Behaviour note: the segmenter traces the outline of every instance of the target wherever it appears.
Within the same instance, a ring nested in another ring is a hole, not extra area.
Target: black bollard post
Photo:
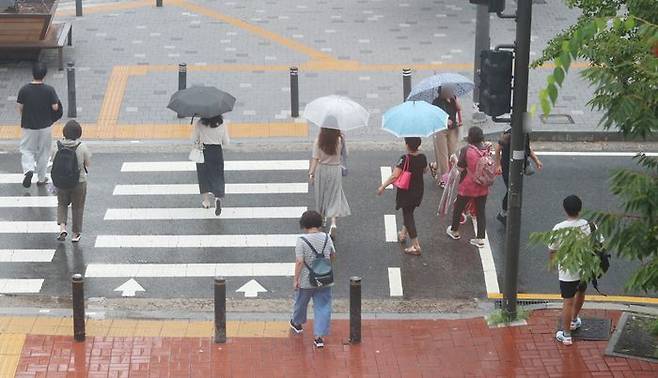
[[[82,1],[83,0],[75,0],[76,17],[80,17],[83,16]]]
[[[162,7],[163,5],[163,1],[161,0],[156,0],[156,7]]]
[[[295,118],[299,117],[299,98],[298,75],[298,67],[290,67],[290,81],[291,103],[291,117]]]
[[[361,277],[350,277],[350,335],[349,342],[352,344],[356,344],[361,342],[361,293],[362,281]]]
[[[409,95],[411,91],[411,69],[409,68],[403,68],[403,101],[407,101],[406,100]]]
[[[179,64],[178,75],[178,90],[181,90],[186,89],[187,75],[187,68],[186,63],[181,63]],[[185,117],[179,114],[177,118],[183,118]]]
[[[75,76],[75,68],[73,62],[68,62],[66,70],[67,74],[68,108],[68,117],[73,118],[77,117],[76,93]]]
[[[214,281],[214,304],[215,318],[214,327],[215,325],[214,340],[215,343],[226,343],[226,282],[224,278],[216,277]]]
[[[73,316],[74,340],[80,342],[85,341],[85,312],[84,289],[84,280],[81,274],[74,274],[72,277],[72,294]]]

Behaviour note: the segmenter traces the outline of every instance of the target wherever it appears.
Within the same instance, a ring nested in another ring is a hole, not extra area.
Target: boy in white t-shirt
[[[587,282],[580,281],[580,276],[579,272],[573,272],[562,268],[558,261],[558,275],[560,286],[561,297],[563,298],[563,304],[561,318],[561,329],[556,334],[556,339],[566,345],[572,345],[571,331],[578,329],[582,324],[581,320],[578,316],[585,300],[585,292],[587,288]],[[582,201],[577,195],[569,195],[563,201],[563,207],[567,215],[567,220],[559,223],[553,228],[553,231],[566,228],[579,227],[586,236],[591,233],[587,220],[580,218],[580,214],[582,207]],[[560,240],[557,240],[548,247],[551,261],[560,248]]]

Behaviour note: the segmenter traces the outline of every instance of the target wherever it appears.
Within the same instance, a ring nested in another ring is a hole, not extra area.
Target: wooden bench
[[[65,45],[72,46],[72,27],[71,23],[65,22],[55,22],[51,24],[42,40],[28,41],[20,41],[0,42],[0,51],[4,51],[2,55],[13,56],[31,52],[35,52],[36,60],[39,60],[41,50],[48,49],[58,49],[58,55],[59,70],[64,70],[64,63],[63,50]],[[11,54],[16,52],[19,54]]]

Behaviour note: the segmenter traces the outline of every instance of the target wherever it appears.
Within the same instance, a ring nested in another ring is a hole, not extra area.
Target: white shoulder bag
[[[198,139],[194,144],[194,145],[188,156],[188,159],[194,162],[199,164],[203,164],[205,160],[204,161],[203,146]]]

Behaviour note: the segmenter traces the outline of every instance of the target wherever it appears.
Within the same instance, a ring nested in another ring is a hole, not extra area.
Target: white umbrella
[[[335,95],[331,95],[318,98],[307,104],[304,110],[303,117],[310,122],[320,127],[343,130],[349,130],[367,126],[369,118],[369,113],[364,107],[347,97]]]

